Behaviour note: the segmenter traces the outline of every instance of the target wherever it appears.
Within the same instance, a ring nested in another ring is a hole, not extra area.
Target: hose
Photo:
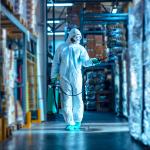
[[[71,90],[72,88],[71,92],[72,90],[72,94],[68,94],[63,90],[59,84],[51,84],[52,87],[58,87],[61,91],[62,93],[68,96],[77,96],[83,93],[84,91],[79,92],[81,93],[73,94],[73,88],[71,84]]]
[[[50,86],[59,87],[62,93],[68,96],[77,96],[83,93],[84,92],[83,89],[80,93],[74,94],[73,93],[73,88],[71,84],[70,85],[72,90],[72,94],[67,94],[61,87],[57,82],[57,84],[53,83],[54,84],[50,84],[52,85]],[[96,59],[100,62],[102,61],[98,58]],[[94,63],[92,61],[92,66],[94,66]]]

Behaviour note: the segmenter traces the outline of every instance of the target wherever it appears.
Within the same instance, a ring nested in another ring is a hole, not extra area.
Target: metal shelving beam
[[[23,114],[25,118],[26,112],[26,106],[27,108],[26,103],[26,90],[27,76],[27,58],[26,54],[27,46],[27,37],[24,33],[23,38],[24,43],[23,52],[23,57],[24,55],[23,60],[23,71],[22,69],[23,73],[22,71],[23,78],[22,76],[23,82],[23,95],[22,99],[23,113],[25,114]]]
[[[107,18],[103,17],[105,18],[87,18],[83,21],[126,21],[128,19],[125,17],[105,17]]]
[[[67,19],[65,18],[55,18],[55,22],[56,20],[61,21],[65,21]],[[52,18],[48,18],[47,21],[52,21],[54,20]],[[47,22],[47,23],[48,23],[49,22]]]
[[[87,35],[85,34],[89,34],[90,36],[90,34],[93,35],[101,35],[105,34],[105,31],[98,31],[92,30],[94,31],[84,31],[83,34]]]
[[[106,25],[113,24],[117,24],[116,20],[112,21],[104,20],[106,21],[86,21],[82,24],[85,25]],[[120,23],[127,24],[127,22],[123,20],[121,21],[118,22]]]
[[[110,13],[92,13],[86,12],[88,13],[83,13],[85,14],[84,17],[128,17],[128,14],[126,13],[118,13],[114,14]]]

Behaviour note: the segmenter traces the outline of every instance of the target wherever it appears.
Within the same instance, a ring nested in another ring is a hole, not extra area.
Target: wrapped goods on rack
[[[4,66],[4,51],[6,47],[6,38],[7,34],[6,36],[7,33],[5,29],[1,29],[1,34],[0,49],[0,102],[1,100],[0,105],[1,109],[0,107],[1,114],[4,118],[8,118],[7,117],[8,112],[7,114],[7,108],[8,104],[6,103],[9,101],[6,101],[5,96],[4,82],[5,82]]]
[[[142,34],[143,20],[143,14],[142,16],[143,7],[142,0],[140,0],[140,1],[129,13],[129,36],[129,52],[130,64],[129,68],[130,76],[130,85],[129,89],[130,89],[129,95],[130,99],[129,121],[129,125],[130,133],[135,139],[141,139],[142,129],[142,96],[143,98],[142,91],[143,86],[142,79],[142,71],[143,73],[142,66],[142,40],[143,32]]]
[[[14,52],[10,50],[6,47],[7,35],[7,34],[6,30],[3,30],[3,39],[1,43],[2,45],[3,61],[3,74],[4,90],[5,94],[4,98],[6,102],[7,105],[5,111],[6,109],[6,114],[7,114],[6,116],[8,121],[8,125],[14,124],[16,120],[15,115],[15,108],[14,91],[14,82],[16,78],[15,70],[14,68],[15,64],[13,63],[15,63],[14,58]]]
[[[6,36],[7,33],[5,29],[2,29],[0,30],[1,34],[0,49],[0,74],[1,72],[0,79],[0,99],[1,103],[0,108],[1,106],[0,110],[1,108],[1,114],[5,115],[2,117],[7,117],[7,103],[5,97],[4,93],[5,95],[4,82],[5,82],[4,75],[4,51],[6,47],[6,38],[7,34]]]
[[[104,74],[102,71],[95,71],[91,72],[87,72],[87,76],[85,90],[86,90],[85,92],[86,98],[85,96],[86,100],[87,109],[96,109],[96,98],[97,92],[105,90],[104,89],[104,83],[105,79]]]
[[[123,98],[123,94],[125,98],[124,87],[125,89],[124,81],[125,83],[124,79],[126,78],[124,74],[123,73],[122,62],[123,62],[122,58],[122,54],[126,52],[127,48],[126,31],[126,29],[124,23],[123,23],[119,22],[121,23],[107,25],[107,30],[108,28],[107,35],[107,40],[108,54],[109,60],[115,62],[115,97],[115,104],[114,108],[117,115],[122,115],[123,111],[123,104],[122,105]],[[125,101],[123,102],[125,105],[126,100],[126,99],[124,99]]]
[[[14,55],[13,51],[11,51],[7,49],[5,49],[5,53],[6,51],[4,58],[4,79],[5,77],[4,81],[5,80],[4,84],[5,88],[5,95],[6,93],[5,97],[7,101],[8,99],[8,108],[7,106],[8,112],[8,124],[10,125],[14,123],[15,123],[16,119],[15,121],[15,106],[14,91],[14,83],[16,76],[14,69]],[[9,59],[5,59],[5,57],[8,53],[9,56],[9,53],[11,57]]]
[[[119,74],[119,68],[118,59],[116,59],[115,64],[115,77],[114,81],[115,85],[115,106],[114,110],[115,108],[115,112],[118,116],[120,112],[120,105],[119,107],[120,101],[120,96],[119,98],[120,94],[120,87],[119,89],[120,85],[120,81],[119,83],[120,79]]]
[[[4,90],[3,89],[3,80],[4,82],[3,77],[3,55],[2,51],[3,53],[2,48],[2,41],[0,41],[0,75],[1,73],[0,80],[0,91]]]
[[[144,69],[145,67],[144,73],[145,81],[145,85],[144,90],[145,88],[144,95],[144,105],[143,103],[145,110],[144,108],[144,112],[143,129],[142,140],[144,144],[149,145],[150,145],[150,79],[149,81],[150,77],[150,45],[149,47],[150,39],[150,12],[149,14],[150,6],[150,2],[149,0],[145,0],[145,7],[144,5],[145,11],[145,34],[144,32],[146,39],[144,47]]]
[[[123,115],[126,117],[128,117],[128,109],[127,94],[127,73],[126,66],[126,62],[127,61],[123,60],[123,66],[122,64],[123,72],[122,70],[123,76],[123,80],[122,89],[123,87],[122,93],[123,97],[122,101]]]
[[[118,53],[122,53],[127,45],[126,42],[126,35],[125,37],[126,31],[123,27],[124,26],[118,26],[116,29],[115,26],[111,25],[112,26],[108,26],[108,30],[107,35],[108,36],[107,43],[107,47],[110,48],[110,53],[114,55],[117,55]]]
[[[110,95],[112,91],[112,86],[110,89],[111,83],[108,84],[106,80],[107,80],[107,75],[111,75],[112,76],[110,69],[112,69],[107,66],[105,67],[107,68],[103,67],[98,69],[93,67],[91,72],[91,70],[88,71],[88,67],[85,69],[87,69],[84,75],[84,80],[87,80],[83,83],[85,83],[84,88],[84,99],[86,108],[90,110],[95,110],[95,109],[99,111],[99,110],[103,110],[105,109],[98,108],[104,106],[108,108],[104,110],[110,110],[109,109],[108,103],[109,105],[110,103],[111,102],[107,100],[110,99]],[[112,81],[113,80],[109,81],[112,82]],[[107,105],[104,105],[106,104],[107,102]],[[101,102],[101,106],[100,104]]]

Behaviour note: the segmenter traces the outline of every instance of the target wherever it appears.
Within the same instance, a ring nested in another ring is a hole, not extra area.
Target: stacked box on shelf
[[[27,17],[27,21],[29,29],[32,29],[33,16],[32,18],[33,14],[33,1],[31,0],[26,0],[27,10],[26,8]]]
[[[106,57],[105,50],[106,46],[105,48],[104,41],[102,40],[104,40],[102,35],[87,35],[87,37],[86,37],[88,42],[87,43],[87,50],[90,57],[92,58],[94,57],[104,59],[102,58]]]
[[[14,0],[14,12],[17,17],[20,17],[18,18],[22,20],[19,20],[23,23],[27,22],[27,16],[26,11],[27,7],[26,4],[26,0]]]
[[[41,4],[40,3],[39,4],[37,0],[27,0],[27,2],[28,6],[27,9],[28,13],[27,11],[28,19],[28,21],[31,23],[29,23],[31,31],[34,33],[37,33],[37,17],[39,14],[40,9],[39,11],[40,7],[41,6],[37,6]],[[29,13],[30,11],[30,14],[28,14]],[[29,16],[30,15],[30,18]]]
[[[78,5],[74,5],[74,7],[68,7],[67,10],[67,15],[68,13],[67,19],[70,21],[70,25],[75,26],[73,25],[78,25],[79,27],[80,21],[80,12],[81,6],[79,3]]]

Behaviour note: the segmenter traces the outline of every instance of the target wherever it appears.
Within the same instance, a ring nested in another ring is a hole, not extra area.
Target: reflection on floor
[[[0,150],[148,150],[135,142],[130,136],[129,133],[128,124],[125,119],[118,118],[114,114],[106,113],[86,112],[84,116],[84,118],[82,126],[80,131],[66,131],[64,130],[65,126],[64,122],[62,118],[59,118],[59,120],[43,123],[39,125],[35,124],[32,127],[32,129],[24,129],[17,131],[15,131],[12,138],[2,143],[0,143]]]

